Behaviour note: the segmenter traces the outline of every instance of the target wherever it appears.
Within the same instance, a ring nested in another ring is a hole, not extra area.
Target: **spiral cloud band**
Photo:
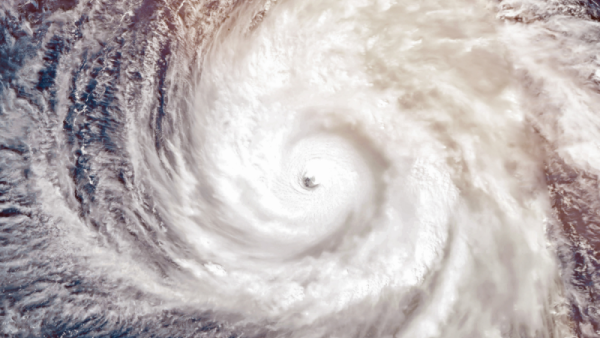
[[[597,172],[600,168],[596,43],[596,2],[447,0],[204,1],[200,0],[11,0],[1,3],[0,77],[2,222],[0,332],[10,337],[594,337],[600,330],[596,307],[598,190]]]

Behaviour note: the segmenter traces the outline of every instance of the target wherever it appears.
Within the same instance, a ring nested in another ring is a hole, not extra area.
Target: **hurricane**
[[[0,8],[0,330],[3,337],[205,337],[560,338],[600,336],[600,34],[600,2],[588,0],[2,0]]]

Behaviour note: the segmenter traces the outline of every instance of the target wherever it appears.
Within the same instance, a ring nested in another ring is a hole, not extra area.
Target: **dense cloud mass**
[[[254,0],[2,0],[0,9],[0,334],[6,337],[449,337],[529,338],[554,337],[598,337],[600,333],[600,170],[600,5],[594,0],[419,0]]]

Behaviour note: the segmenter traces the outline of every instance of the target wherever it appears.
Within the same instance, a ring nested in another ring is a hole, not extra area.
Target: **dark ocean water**
[[[439,279],[451,279],[439,265],[460,275],[461,263],[448,268],[454,246],[446,244],[475,232],[448,230],[446,235],[427,241],[439,257],[417,283],[368,291],[381,297],[374,303],[358,301],[332,309],[340,295],[323,291],[323,304],[309,299],[297,309],[276,299],[294,294],[285,285],[243,293],[255,280],[239,278],[264,270],[274,271],[269,281],[305,271],[299,257],[310,259],[306,266],[336,274],[326,263],[347,260],[354,248],[339,232],[318,233],[326,240],[305,245],[302,233],[295,241],[275,241],[267,235],[245,235],[246,229],[210,228],[226,239],[200,253],[181,215],[197,222],[231,223],[246,214],[213,213],[224,199],[214,197],[225,174],[211,167],[216,158],[194,152],[199,147],[221,147],[215,140],[229,128],[210,132],[194,128],[222,122],[217,118],[195,119],[199,102],[211,106],[220,89],[201,83],[201,78],[215,79],[230,68],[233,81],[242,71],[226,63],[245,48],[244,41],[230,47],[221,41],[243,19],[251,33],[277,12],[268,10],[294,1],[272,2],[159,0],[2,0],[0,7],[0,334],[5,337],[380,337],[404,336],[485,337],[600,337],[600,192],[598,151],[563,152],[565,132],[555,132],[563,121],[549,116],[564,108],[575,114],[579,110],[551,103],[552,91],[546,83],[572,82],[595,102],[599,86],[590,60],[600,43],[599,4],[594,1],[554,1],[490,2],[488,10],[496,25],[509,27],[503,43],[523,31],[523,40],[505,49],[510,50],[547,38],[536,38],[537,32],[553,32],[556,43],[514,53],[517,65],[507,66],[522,97],[526,135],[522,144],[537,143],[534,150],[515,151],[517,163],[527,155],[539,172],[530,181],[548,206],[543,233],[556,272],[540,262],[540,279],[547,301],[540,301],[541,324],[520,323],[510,313],[513,299],[527,299],[521,286],[532,279],[517,276],[537,262],[525,244],[511,238],[520,233],[491,230],[500,254],[482,253],[468,277],[474,284],[458,282],[458,305],[438,310],[452,314],[437,320],[423,308],[438,308],[434,288]],[[358,163],[359,189],[368,199],[356,201],[362,210],[343,220],[354,237],[362,239],[375,230],[354,225],[381,213],[382,198],[400,202],[401,198],[371,191],[386,190],[382,172],[393,166],[398,173],[405,169],[389,156],[387,152],[367,126],[360,133],[340,122],[331,129],[337,138],[324,141],[327,147],[356,147],[359,152],[338,157],[354,166],[354,157],[368,157],[368,181]],[[486,210],[491,203],[468,186],[456,183],[458,200],[466,199],[467,210]],[[584,116],[580,127],[569,125],[569,132],[600,141],[600,125]],[[538,75],[525,61],[527,54],[557,67],[556,74]],[[321,161],[302,174],[318,187],[319,173],[329,180]],[[329,283],[322,277],[313,277],[324,290],[354,288],[353,284]],[[398,276],[375,264],[354,264],[353,269]],[[219,278],[207,282],[192,261]],[[427,320],[436,321],[438,329],[413,329]],[[487,156],[510,158],[511,151],[490,150]],[[474,120],[460,131],[468,134],[480,127]],[[452,148],[460,142],[439,136],[440,143]],[[481,6],[480,2],[454,1],[447,5]],[[435,182],[447,182],[425,171],[422,176]],[[335,190],[337,200],[355,190]],[[396,247],[404,243],[387,244],[382,240],[373,247]],[[443,124],[430,123],[432,130],[446,130]],[[465,165],[465,173],[485,167]],[[196,187],[192,195],[182,194],[190,185]],[[195,200],[206,201],[196,214]],[[273,216],[266,212],[255,217],[262,220]],[[294,200],[291,204],[305,205],[305,199]],[[586,50],[579,59],[577,45]],[[295,319],[298,312],[311,319]],[[296,28],[311,30],[311,23]],[[407,110],[421,103],[406,103]],[[445,208],[436,205],[429,214]],[[484,196],[494,196],[494,186]],[[477,216],[485,226],[489,219]],[[475,78],[480,76],[473,60]],[[223,81],[233,87],[242,83]],[[364,27],[357,18],[356,30]],[[292,253],[281,254],[283,246]],[[294,90],[279,95],[290,97]]]

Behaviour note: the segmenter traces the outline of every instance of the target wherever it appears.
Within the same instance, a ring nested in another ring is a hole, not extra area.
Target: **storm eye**
[[[304,176],[303,180],[303,184],[305,188],[311,189],[316,188],[318,185],[314,176]]]

